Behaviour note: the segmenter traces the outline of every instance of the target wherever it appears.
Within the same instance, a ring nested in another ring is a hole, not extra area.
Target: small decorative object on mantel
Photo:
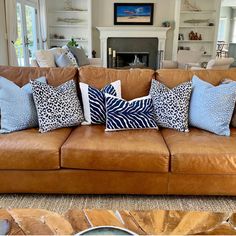
[[[189,0],[185,0],[184,3],[184,8],[189,11],[201,11],[201,9],[200,8],[196,6],[196,4],[189,3],[191,2]]]
[[[202,40],[202,36],[200,33],[198,36],[198,33],[193,31],[192,30],[189,34],[189,40]]]
[[[111,68],[112,68],[112,62],[113,64],[112,55],[112,48],[109,48],[108,51],[108,67]]]
[[[162,23],[162,27],[170,27],[170,21],[166,21]]]
[[[114,6],[114,24],[117,25],[153,25],[153,20],[154,4],[152,3],[115,3]]]
[[[116,66],[116,52],[117,51],[113,50],[112,59],[112,67],[115,68]]]

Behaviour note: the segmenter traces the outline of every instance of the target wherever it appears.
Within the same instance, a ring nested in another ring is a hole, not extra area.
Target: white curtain
[[[42,41],[42,45],[43,49],[47,49],[48,48],[47,41],[47,26],[46,9],[46,1],[44,0],[38,0],[39,11],[40,27],[40,34]]]
[[[8,39],[8,49],[9,65],[12,66],[18,66],[18,63],[16,51],[14,44],[18,37],[17,28],[17,23],[16,4],[16,0],[5,0],[6,16],[7,35]]]

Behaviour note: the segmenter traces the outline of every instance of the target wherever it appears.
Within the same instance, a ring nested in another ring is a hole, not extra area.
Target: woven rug
[[[45,209],[62,214],[68,210],[73,208],[82,209],[90,209],[94,208],[99,209],[123,210],[121,209],[132,210],[151,210],[155,209],[166,210],[198,211],[230,212],[234,212],[236,208],[236,197],[223,197],[201,196],[150,196],[116,195],[63,195],[29,194],[0,194],[0,208],[38,208]]]

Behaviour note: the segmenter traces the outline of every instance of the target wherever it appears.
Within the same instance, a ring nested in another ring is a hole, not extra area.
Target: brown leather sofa
[[[95,125],[70,128],[65,128],[42,134],[36,129],[31,129],[0,136],[0,193],[53,193],[88,194],[171,194],[194,195],[236,195],[236,129],[231,127],[231,137],[218,136],[205,131],[190,127],[190,133],[184,133],[169,129],[151,130],[137,130],[105,133],[103,125]],[[116,70],[100,68],[84,67],[79,70],[72,68],[66,69],[50,68],[34,68],[6,67],[0,66],[0,75],[10,79],[21,87],[30,80],[43,75],[47,77],[49,84],[56,86],[71,79],[82,81],[98,88],[102,88],[105,84],[117,80],[121,80],[123,97],[128,100],[148,94],[152,78],[156,78],[171,88],[183,82],[191,79],[194,73],[203,79],[216,85],[224,78],[236,79],[236,70],[218,71],[207,71],[162,70],[157,73],[151,70]]]

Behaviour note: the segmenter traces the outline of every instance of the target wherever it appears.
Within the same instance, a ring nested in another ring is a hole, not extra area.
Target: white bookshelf
[[[173,48],[173,59],[175,60],[177,57],[177,52],[179,47],[189,48],[194,51],[202,51],[202,56],[201,61],[207,62],[208,61],[216,56],[216,49],[218,28],[219,20],[220,8],[221,0],[189,0],[190,3],[197,6],[199,9],[199,11],[194,11],[187,9],[184,4],[185,0],[175,0],[175,26]],[[189,35],[190,31],[196,32],[202,36],[202,40],[190,40]],[[189,20],[204,20],[207,22],[197,23],[185,23]],[[178,40],[179,34],[181,34],[184,36],[184,40]],[[208,25],[212,22],[213,26]]]
[[[47,8],[47,13],[48,35],[48,45],[51,49],[51,47],[60,47],[66,44],[70,41],[72,37],[77,41],[79,45],[83,47],[88,57],[92,57],[92,15],[91,0],[71,0],[73,10],[65,9],[65,0],[56,0],[58,1],[50,0],[46,0]],[[72,23],[67,23],[69,22],[61,21],[64,19],[76,19],[76,22]]]

